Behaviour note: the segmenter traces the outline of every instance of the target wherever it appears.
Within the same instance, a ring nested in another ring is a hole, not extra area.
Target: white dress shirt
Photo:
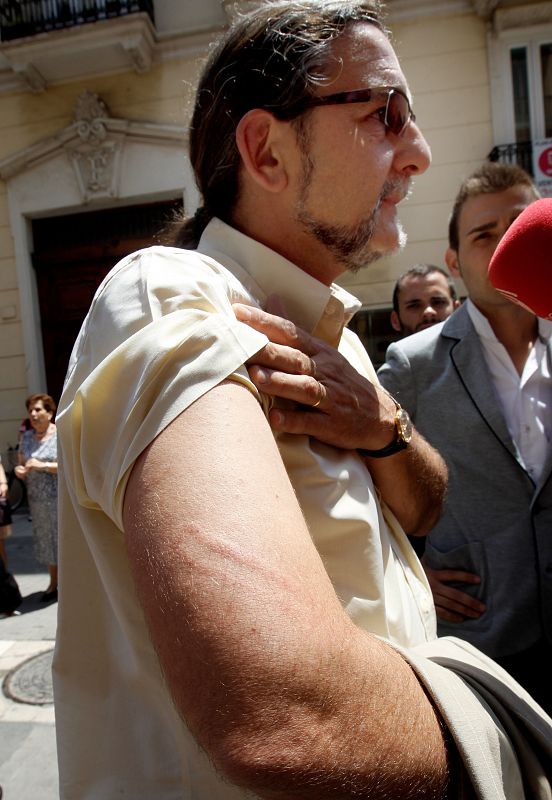
[[[538,318],[538,337],[530,351],[521,375],[517,371],[506,349],[496,337],[488,320],[468,298],[467,303],[468,313],[481,342],[486,363],[509,431],[525,467],[535,484],[539,481],[552,438],[552,387],[551,370],[546,347],[552,333],[552,322]]]

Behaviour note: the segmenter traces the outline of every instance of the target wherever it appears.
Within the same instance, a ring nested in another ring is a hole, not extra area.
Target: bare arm
[[[392,648],[355,627],[343,611],[313,545],[268,426],[256,401],[245,387],[225,383],[208,393],[179,416],[145,451],[134,466],[126,492],[124,518],[126,542],[139,597],[176,706],[219,770],[231,781],[267,798],[317,798],[444,798],[447,772],[445,744],[434,710],[410,668]],[[166,452],[178,453],[168,468]]]
[[[365,458],[370,473],[383,498],[398,519],[406,533],[412,536],[425,536],[434,526],[440,517],[448,480],[448,471],[444,460],[422,435],[413,429],[412,439],[407,449],[386,458],[377,459]]]
[[[18,465],[15,466],[14,471],[17,477],[22,480],[26,478],[28,470],[25,466],[25,460],[21,449],[19,449],[18,456]]]
[[[32,457],[25,462],[25,467],[27,472],[33,470],[42,472],[46,472],[52,474],[57,474],[58,466],[56,461],[43,461],[34,457]]]
[[[260,390],[268,394],[293,400],[302,405],[292,409],[274,409],[269,416],[274,430],[310,435],[332,445],[349,449],[381,449],[393,440],[395,433],[394,421],[396,406],[386,392],[361,375],[332,347],[306,333],[288,321],[257,309],[237,304],[234,308],[237,318],[269,336],[272,342],[250,360],[250,376]],[[447,470],[443,459],[420,434],[415,431],[408,449],[384,458],[366,458],[366,465],[383,498],[408,534],[418,536],[425,535],[439,519],[447,483]]]

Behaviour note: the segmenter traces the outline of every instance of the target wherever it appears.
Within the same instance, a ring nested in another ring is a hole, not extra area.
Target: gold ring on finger
[[[317,382],[318,383],[319,391],[319,395],[318,399],[312,406],[312,408],[315,408],[319,406],[324,396],[324,390],[321,383]]]

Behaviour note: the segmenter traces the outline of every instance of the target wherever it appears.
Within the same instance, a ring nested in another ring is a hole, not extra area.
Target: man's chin
[[[371,243],[373,250],[379,254],[379,257],[401,252],[407,244],[407,235],[400,221],[396,219],[393,224],[383,229],[381,232],[376,229],[372,235]]]
[[[434,326],[434,325],[438,323],[438,320],[436,320],[432,322],[428,322],[418,325],[413,333],[414,332],[418,332]]]
[[[353,273],[357,273],[361,268],[366,267],[385,257],[402,251],[406,245],[408,236],[399,222],[395,229],[393,236],[379,236],[375,233],[370,241],[369,246],[365,248],[363,252],[353,255],[348,266],[348,270]]]

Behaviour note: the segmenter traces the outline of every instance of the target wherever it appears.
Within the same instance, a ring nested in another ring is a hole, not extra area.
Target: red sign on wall
[[[535,182],[543,197],[552,197],[552,138],[533,142],[533,166]]]
[[[552,177],[552,147],[548,147],[540,153],[538,161],[539,169],[543,174],[549,177]]]

